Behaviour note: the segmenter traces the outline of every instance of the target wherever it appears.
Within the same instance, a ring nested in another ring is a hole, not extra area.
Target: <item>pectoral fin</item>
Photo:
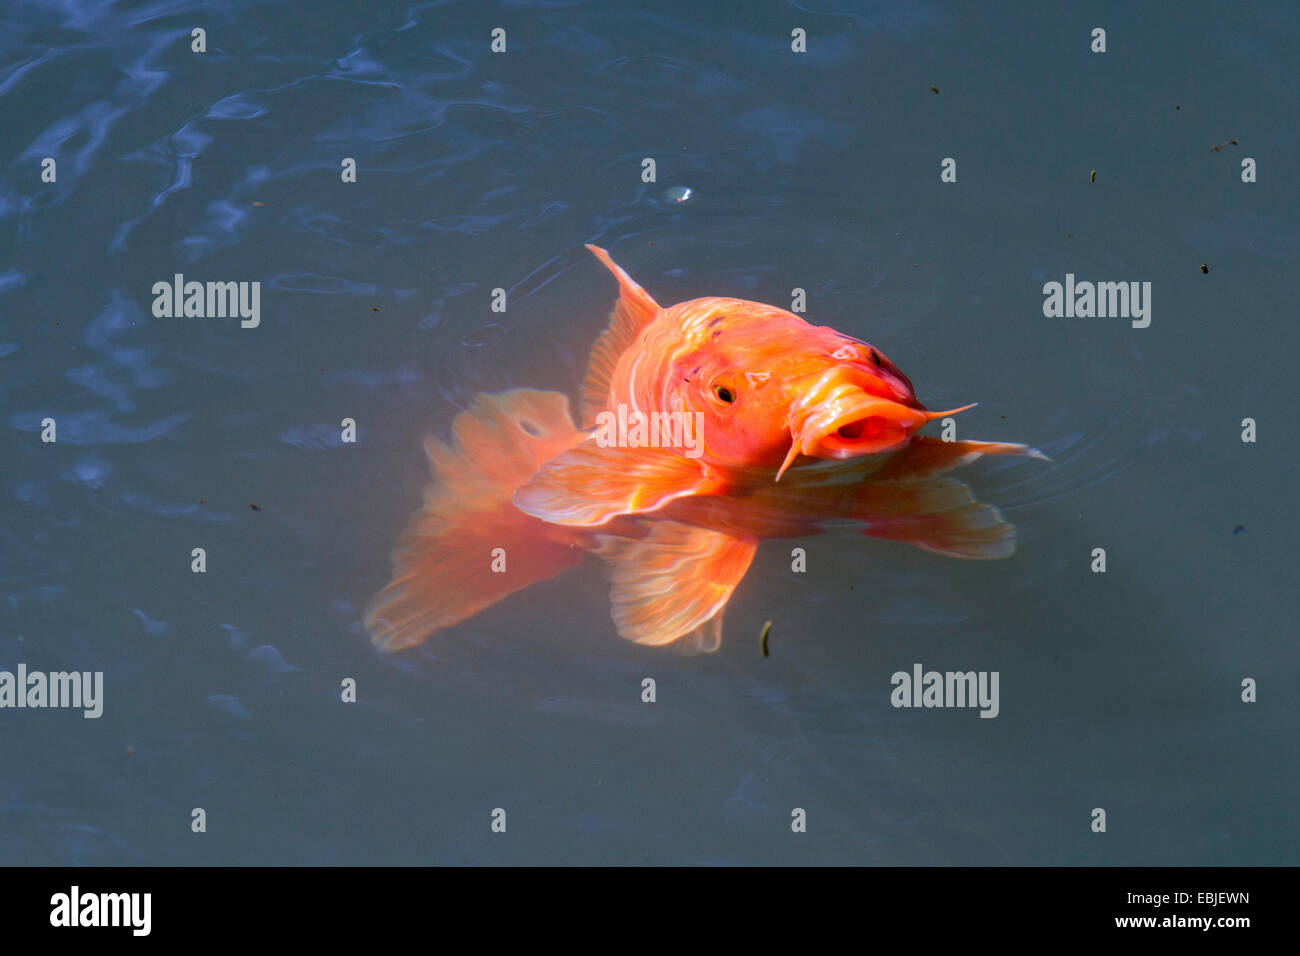
[[[601,525],[618,515],[652,512],[676,498],[688,495],[714,493],[724,486],[722,480],[699,461],[660,448],[646,447],[635,448],[602,447],[593,438],[545,463],[528,482],[514,492],[514,504],[523,512],[554,524],[585,526]]]
[[[611,614],[621,637],[645,645],[666,645],[686,637],[686,652],[715,651],[721,642],[721,615],[730,596],[750,566],[757,548],[757,541],[672,522],[657,522],[643,540],[602,535],[596,553],[612,565]]]
[[[853,517],[864,522],[863,534],[872,537],[903,542],[932,552],[954,557],[974,559],[1004,559],[1015,554],[1016,530],[994,506],[977,501],[967,484],[950,477],[931,477],[914,481],[882,482],[862,487],[856,497]]]
[[[948,442],[928,436],[916,436],[910,445],[893,456],[884,467],[872,476],[878,480],[910,479],[940,474],[973,461],[985,455],[1009,455],[1047,460],[1046,456],[1037,449],[1023,444],[969,440]]]

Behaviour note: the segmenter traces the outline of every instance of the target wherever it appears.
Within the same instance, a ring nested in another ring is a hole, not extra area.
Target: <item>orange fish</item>
[[[967,486],[942,473],[988,453],[1045,457],[1025,444],[937,440],[916,433],[929,420],[961,411],[927,412],[906,376],[875,347],[827,327],[815,327],[782,308],[734,298],[699,298],[664,309],[600,248],[588,248],[617,277],[620,293],[608,326],[592,350],[580,397],[580,428],[572,421],[567,395],[524,389],[482,395],[454,420],[452,442],[425,441],[434,480],[394,551],[394,576],[367,609],[366,625],[376,646],[389,652],[409,648],[533,583],[555,576],[591,552],[610,565],[612,617],[620,636],[644,645],[671,645],[688,652],[717,650],[725,605],[751,564],[760,539],[802,537],[847,524],[868,536],[906,542],[930,551],[963,558],[1004,558],[1014,552],[1015,532],[994,507],[976,501]]]

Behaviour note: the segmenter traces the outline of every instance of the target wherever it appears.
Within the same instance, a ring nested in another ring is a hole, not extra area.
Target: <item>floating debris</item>
[[[664,191],[663,197],[668,201],[680,204],[688,201],[693,197],[694,193],[691,188],[683,186],[673,186]]]
[[[1237,146],[1238,142],[1234,139],[1230,139],[1230,140],[1210,148],[1210,152],[1218,152],[1224,147],[1230,145]]]
[[[1204,263],[1200,264],[1200,269],[1203,274],[1209,274],[1209,269],[1208,264]]]
[[[1233,530],[1233,534],[1236,535],[1246,530],[1243,525],[1238,524]]]
[[[929,88],[931,92],[935,94],[939,94],[940,90],[935,86],[931,85]]]
[[[1090,175],[1090,182],[1095,183],[1096,175],[1096,169],[1092,169]]]
[[[261,202],[259,201],[255,201],[251,204],[255,207],[262,207],[265,205]]]
[[[249,505],[250,509],[257,511],[262,511],[261,507],[255,504],[250,502]]]
[[[773,622],[769,620],[765,622],[760,635],[760,646],[762,653],[765,658],[770,656],[768,646],[768,636]]]

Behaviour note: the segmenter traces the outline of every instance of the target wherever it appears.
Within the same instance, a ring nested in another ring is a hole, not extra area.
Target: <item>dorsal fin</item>
[[[643,328],[652,321],[660,308],[653,298],[620,267],[613,260],[603,248],[589,244],[585,246],[616,276],[620,289],[619,298],[611,314],[609,325],[598,338],[591,352],[584,381],[580,391],[580,417],[583,428],[594,427],[596,414],[605,408],[613,372],[619,358],[634,341]]]

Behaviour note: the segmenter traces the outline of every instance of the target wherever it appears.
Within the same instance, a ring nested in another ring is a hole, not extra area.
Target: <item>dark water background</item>
[[[1295,3],[1074,4],[603,2],[363,4],[5,3],[0,42],[0,668],[104,670],[105,713],[0,710],[0,863],[1296,863],[1300,661],[1295,629],[1295,336],[1297,12]],[[728,294],[789,306],[792,287],[807,289],[809,318],[877,343],[909,374],[929,407],[982,403],[960,418],[961,436],[1031,442],[1056,461],[978,464],[964,476],[1020,528],[1020,552],[1010,562],[960,562],[846,534],[808,540],[809,572],[791,572],[788,544],[768,543],[731,603],[721,652],[690,659],[620,641],[608,617],[607,586],[594,562],[521,594],[397,659],[373,652],[358,621],[427,476],[420,444],[480,392],[524,385],[573,391],[615,290],[581,243],[603,244],[660,302]],[[918,661],[931,669],[1000,671],[1001,714],[891,708],[889,675]],[[154,319],[151,286],[179,272],[191,279],[262,282],[261,327],[242,330],[234,319]],[[1043,317],[1041,285],[1070,271],[1081,279],[1152,282],[1152,323]],[[339,703],[342,678],[356,678],[360,702]],[[343,417],[359,422],[358,444],[338,441]],[[207,548],[208,573],[190,573],[191,548]],[[505,315],[488,310],[493,287],[510,291]],[[508,833],[489,833],[492,808],[508,810]],[[939,183],[939,163],[957,158],[958,183]],[[772,657],[759,655],[756,635],[770,618]],[[1259,703],[1240,702],[1242,678],[1258,680]],[[791,808],[808,811],[808,833],[790,833]],[[644,676],[658,680],[658,703],[639,702]],[[1242,157],[1257,159],[1259,182],[1240,182]],[[341,158],[357,158],[358,182],[340,182]],[[1093,807],[1107,809],[1108,833],[1089,832]],[[39,441],[44,416],[58,420],[58,443]],[[1089,52],[1095,26],[1108,30],[1108,53]],[[1244,416],[1258,420],[1258,443],[1239,440]],[[194,26],[207,29],[207,54],[189,51]],[[57,184],[39,181],[44,156],[57,159]],[[507,29],[508,53],[488,52],[496,26]],[[808,31],[808,53],[790,52],[792,28]],[[1107,574],[1088,570],[1095,547],[1108,550]],[[207,810],[208,833],[190,832],[193,807]],[[640,182],[644,156],[656,158],[658,183]],[[663,191],[679,184],[696,192],[677,205]]]

